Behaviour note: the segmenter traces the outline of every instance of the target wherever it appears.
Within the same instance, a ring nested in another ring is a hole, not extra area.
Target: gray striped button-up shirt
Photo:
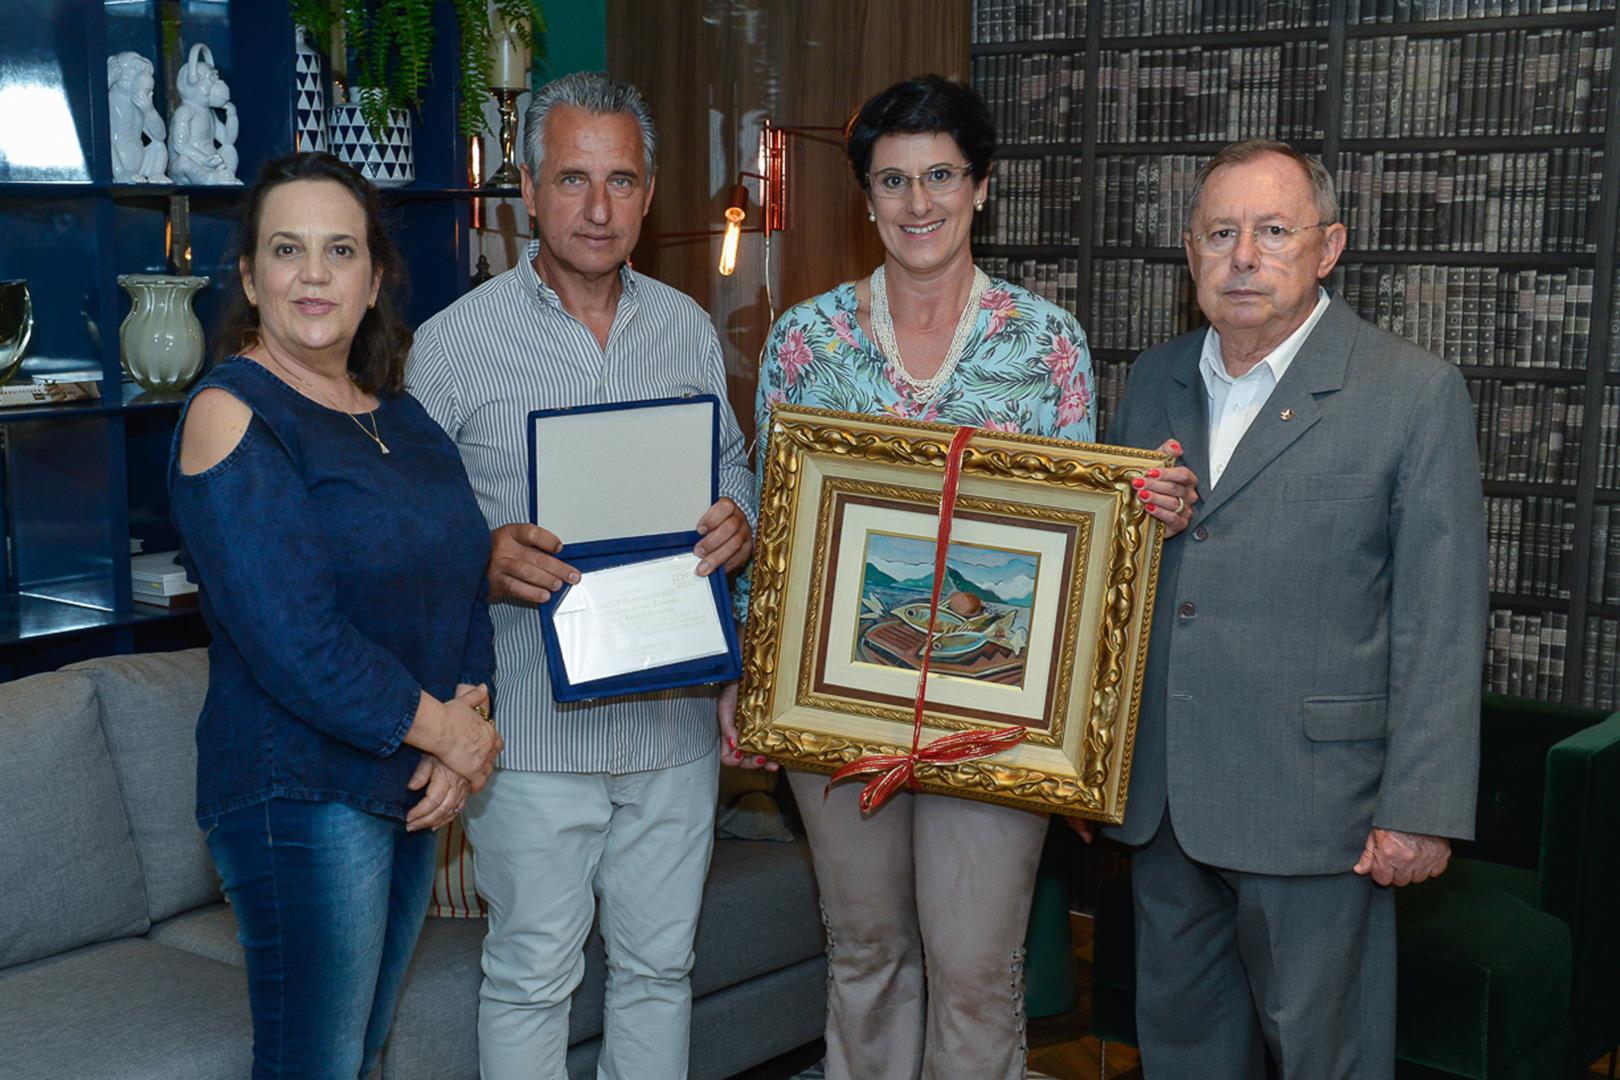
[[[727,401],[723,353],[708,315],[684,293],[625,268],[621,272],[623,291],[604,351],[588,328],[563,310],[556,292],[539,278],[532,263],[539,243],[531,240],[524,261],[461,297],[419,329],[407,366],[407,387],[459,446],[475,495],[492,529],[528,519],[527,417],[530,410],[710,393],[721,400],[720,491],[755,519],[754,481],[746,461],[743,437]],[[492,605],[497,667],[498,722],[506,742],[499,766],[528,771],[627,773],[684,764],[710,751],[717,737],[714,687],[696,687],[579,703],[554,702],[544,659],[539,616],[531,605],[509,602]],[[604,498],[611,492],[612,477],[603,476]]]

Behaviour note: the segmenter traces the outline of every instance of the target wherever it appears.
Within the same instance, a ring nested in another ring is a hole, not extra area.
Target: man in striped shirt
[[[609,965],[599,1077],[645,1080],[686,1076],[693,935],[711,850],[719,751],[715,688],[700,687],[571,704],[553,702],[535,607],[579,574],[555,557],[561,540],[541,525],[528,524],[526,416],[535,409],[713,393],[721,402],[720,500],[697,522],[699,573],[735,571],[751,554],[754,489],[740,431],[727,405],[721,347],[707,314],[688,297],[627,267],[653,192],[656,137],[649,110],[635,88],[598,73],[556,79],[536,93],[527,112],[522,198],[542,231],[523,262],[457,300],[419,329],[407,369],[408,387],[457,443],[481,506],[493,530],[489,580],[496,634],[498,723],[507,745],[489,785],[467,805],[467,832],[477,853],[478,888],[490,905],[479,1022],[480,1064],[485,1079],[564,1077],[570,996],[580,982],[596,894]],[[602,476],[603,498],[612,498],[612,476]]]

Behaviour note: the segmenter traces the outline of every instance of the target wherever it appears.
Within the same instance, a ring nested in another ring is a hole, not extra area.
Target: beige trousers
[[[607,949],[603,1044],[597,1067],[597,1080],[683,1080],[687,1075],[694,934],[713,841],[718,763],[717,748],[692,763],[628,774],[546,773],[497,769],[488,786],[468,802],[467,831],[475,850],[478,889],[489,905],[489,928],[483,947],[478,1033],[481,1076],[486,1080],[565,1080],[571,998],[584,974],[583,952],[594,916]]]
[[[824,775],[788,773],[809,834],[828,936],[829,988],[826,1067],[829,1080],[1024,1080],[1026,1051],[1023,1003],[1023,948],[1036,869],[1047,830],[1048,816],[950,797],[902,792],[869,817],[858,810],[859,781],[842,783],[823,801]]]

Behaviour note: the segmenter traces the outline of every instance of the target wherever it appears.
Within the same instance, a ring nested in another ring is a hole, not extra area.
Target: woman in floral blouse
[[[842,284],[785,312],[771,332],[760,375],[756,419],[763,477],[770,408],[786,403],[1086,441],[1095,438],[1092,367],[1083,332],[1071,314],[1011,283],[989,279],[973,265],[969,241],[974,214],[984,207],[996,134],[986,107],[972,88],[932,75],[899,83],[866,102],[849,125],[845,148],[887,254],[869,279]],[[964,799],[903,791],[870,816],[858,810],[859,783],[842,784],[823,799],[825,776],[788,772],[809,833],[827,926],[830,979],[826,1067],[829,1080],[945,1079],[1022,1080],[1026,1072],[1021,962],[1031,894],[1048,816]],[[1171,523],[1177,492],[1156,482],[1144,497],[1154,515]]]

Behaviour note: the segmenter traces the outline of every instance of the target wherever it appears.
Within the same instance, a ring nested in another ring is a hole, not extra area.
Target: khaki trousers
[[[826,1068],[829,1080],[1024,1080],[1026,1051],[1023,1000],[1023,949],[1034,879],[1048,824],[1048,816],[951,797],[902,792],[869,817],[858,810],[859,781],[842,783],[823,801],[824,776],[790,771],[789,778],[808,830],[828,935],[829,983]]]
[[[489,931],[484,941],[478,1029],[481,1076],[486,1080],[565,1080],[571,998],[584,973],[583,950],[595,916],[605,944],[607,969],[603,1044],[597,1067],[598,1080],[683,1080],[687,1075],[694,933],[712,846],[718,770],[718,747],[694,762],[663,769],[624,774],[544,773],[497,769],[485,790],[468,801],[467,832],[475,850],[478,889],[489,905]]]

